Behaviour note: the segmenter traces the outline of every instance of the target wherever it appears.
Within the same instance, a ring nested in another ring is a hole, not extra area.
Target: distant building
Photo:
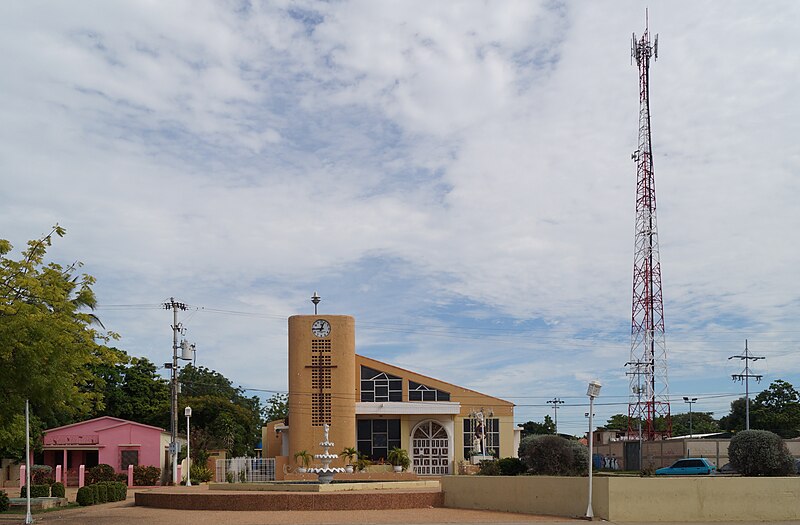
[[[162,469],[169,463],[168,449],[170,434],[161,428],[109,416],[97,418],[44,431],[42,463],[53,467],[66,465],[67,480],[72,484],[77,485],[78,467],[83,464],[88,469],[99,464],[109,464],[119,473],[127,472],[128,465],[156,466]]]
[[[334,442],[337,453],[346,447],[353,447],[373,461],[382,461],[394,446],[407,450],[415,473],[419,475],[435,475],[452,474],[458,461],[469,462],[472,456],[483,454],[501,457],[516,456],[521,429],[515,427],[513,403],[363,356],[355,353],[355,321],[353,317],[340,315],[297,315],[289,318],[289,420],[269,423],[263,430],[263,457],[283,457],[291,462],[295,453],[304,449],[311,454],[320,453],[324,424],[330,424],[330,440]],[[333,466],[341,466],[345,462],[340,458]]]

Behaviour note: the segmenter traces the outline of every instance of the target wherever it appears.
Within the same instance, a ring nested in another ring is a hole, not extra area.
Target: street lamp
[[[192,414],[192,409],[188,405],[185,409],[186,424],[187,430],[187,479],[186,486],[191,486],[191,469],[190,448],[190,444],[189,440],[190,434],[190,418]]]
[[[588,499],[588,505],[586,514],[586,518],[591,519],[593,518],[592,500],[592,484],[593,462],[593,406],[594,398],[599,396],[602,385],[598,380],[593,380],[588,383],[587,395],[590,399],[589,420],[589,476]]]
[[[691,398],[684,396],[683,398],[684,402],[689,404],[689,424],[690,436],[691,438],[693,433],[692,424],[692,406],[697,400],[697,398]]]

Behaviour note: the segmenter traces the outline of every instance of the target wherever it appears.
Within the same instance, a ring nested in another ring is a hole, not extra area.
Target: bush
[[[118,497],[119,501],[123,501],[126,500],[127,496],[127,483],[117,482]]]
[[[210,482],[213,478],[213,472],[206,465],[198,464],[192,464],[190,470],[191,479],[192,483]]]
[[[100,504],[108,502],[108,491],[106,486],[102,484],[96,484],[92,486],[94,486],[96,491],[96,503],[100,503]]]
[[[37,485],[52,485],[55,481],[52,467],[45,465],[31,465],[31,480],[32,486]]]
[[[119,482],[121,482],[127,485],[128,477],[127,471],[123,473],[117,473],[115,477],[114,481]]]
[[[76,502],[81,506],[87,506],[95,504],[94,493],[94,489],[90,486],[85,486],[78,489],[76,498]]]
[[[527,469],[524,463],[519,458],[507,457],[497,461],[498,466],[500,471],[500,475],[509,476],[517,476],[525,473]]]
[[[745,430],[734,435],[730,442],[728,452],[731,465],[743,476],[787,476],[794,473],[794,460],[786,445],[778,435],[768,431],[760,430]]]
[[[64,484],[59,482],[55,482],[51,487],[51,497],[64,498],[65,496],[65,488]]]
[[[494,460],[482,460],[479,464],[479,468],[478,475],[493,476],[498,476],[502,474],[498,465],[498,461]]]
[[[113,467],[107,464],[100,464],[91,468],[90,468],[86,475],[86,483],[90,485],[106,481],[114,481],[116,477],[116,473]]]
[[[153,466],[134,466],[134,486],[155,486],[161,477],[161,469]]]
[[[31,489],[30,494],[31,498],[48,497],[50,496],[50,486],[45,484],[43,485],[31,485]],[[22,486],[20,490],[20,498],[27,498],[27,491],[26,486]]]
[[[589,461],[588,448],[575,440],[571,440],[555,435],[533,435],[523,439],[520,446],[520,458],[531,474],[542,475],[581,476],[588,472]]]
[[[4,512],[8,510],[10,507],[10,500],[8,496],[5,491],[0,491],[0,512]]]

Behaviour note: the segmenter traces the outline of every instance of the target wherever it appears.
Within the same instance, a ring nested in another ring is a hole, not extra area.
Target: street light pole
[[[186,486],[192,486],[191,479],[191,469],[190,446],[190,418],[192,414],[192,409],[188,405],[185,409],[186,424],[187,430],[187,479]]]
[[[691,438],[693,433],[692,422],[692,406],[697,400],[697,398],[691,398],[684,396],[683,398],[684,402],[689,404],[689,425],[690,435],[689,437]]]
[[[595,397],[599,396],[602,385],[598,380],[591,380],[588,386],[587,395],[590,399],[589,422],[589,471],[588,502],[586,518],[591,520],[594,516],[592,506],[592,491],[593,487],[592,483],[593,465],[593,402]]]

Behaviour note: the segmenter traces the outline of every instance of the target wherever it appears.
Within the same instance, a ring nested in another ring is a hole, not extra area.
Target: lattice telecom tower
[[[648,24],[639,41],[633,34],[632,43],[632,60],[635,59],[639,72],[640,103],[638,148],[632,156],[637,165],[636,220],[630,361],[626,364],[632,368],[628,373],[630,377],[631,396],[628,409],[629,421],[628,437],[638,436],[641,430],[641,439],[648,440],[671,435],[670,407],[668,393],[667,361],[660,263],[656,217],[656,198],[652,151],[649,100],[649,70],[651,58],[658,59],[658,35],[651,44]],[[659,431],[654,427],[657,417],[664,417],[666,427]]]

